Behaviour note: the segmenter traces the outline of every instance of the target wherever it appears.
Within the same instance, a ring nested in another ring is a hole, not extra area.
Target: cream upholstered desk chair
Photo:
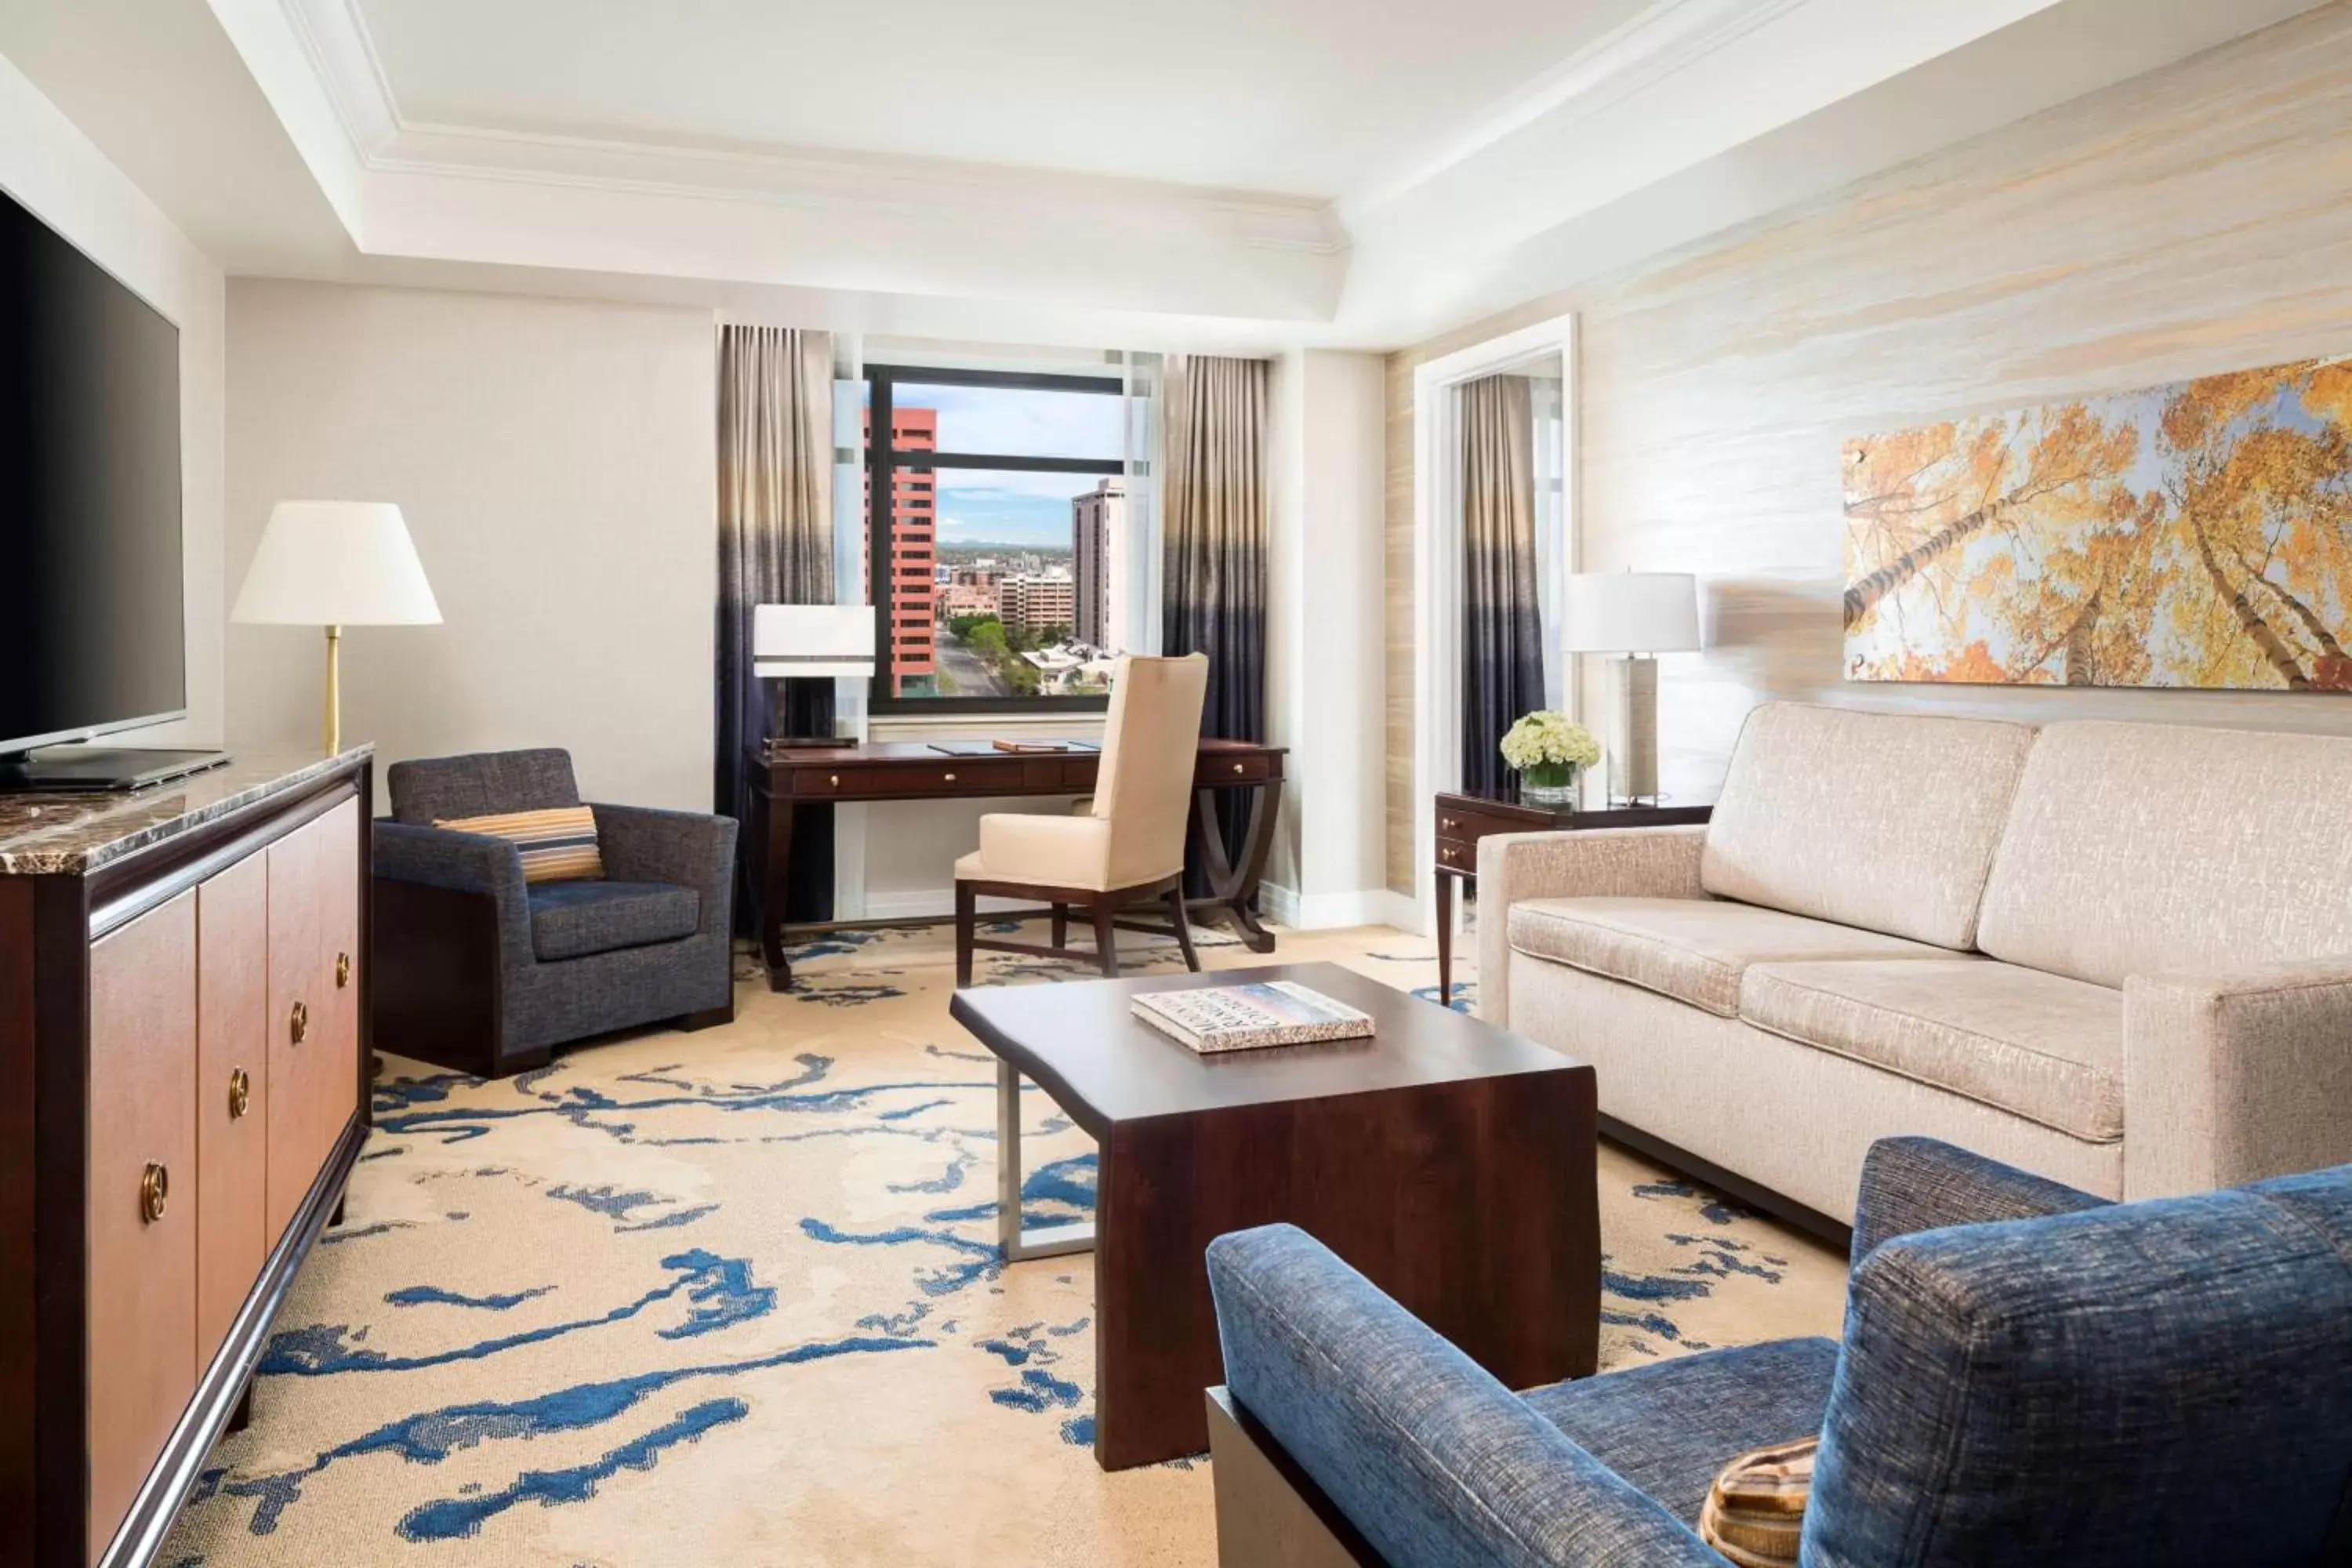
[[[981,818],[981,847],[956,863],[957,984],[969,986],[976,949],[1075,959],[1097,958],[1106,976],[1118,974],[1114,928],[1174,935],[1192,971],[1200,969],[1186,921],[1181,878],[1209,660],[1203,654],[1177,658],[1121,657],[1116,666],[1097,786],[1090,807],[1068,816],[992,813]],[[1047,900],[1055,910],[1053,945],[1038,946],[978,938],[976,900],[981,896]],[[1066,947],[1067,915],[1074,907],[1088,910],[1097,942],[1094,953]],[[1118,909],[1152,899],[1165,901],[1170,927],[1115,921]]]

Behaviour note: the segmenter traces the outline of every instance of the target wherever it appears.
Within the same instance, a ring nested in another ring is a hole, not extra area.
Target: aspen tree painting
[[[2046,405],[1854,440],[1845,452],[1845,675],[1858,680],[2352,691],[2352,358],[2216,375],[2151,390]]]

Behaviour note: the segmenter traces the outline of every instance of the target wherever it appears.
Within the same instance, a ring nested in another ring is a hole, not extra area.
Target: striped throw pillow
[[[436,819],[436,827],[509,839],[518,847],[526,883],[604,878],[604,874],[593,808],[582,805],[467,817]]]
[[[1702,1509],[1698,1534],[1737,1568],[1792,1568],[1797,1562],[1819,1440],[1811,1436],[1744,1453],[1729,1462],[1716,1479]]]

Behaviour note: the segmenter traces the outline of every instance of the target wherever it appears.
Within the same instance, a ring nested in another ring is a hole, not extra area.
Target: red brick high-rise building
[[[906,469],[894,470],[889,588],[890,662],[897,678],[892,695],[906,696],[911,684],[933,677],[937,598],[935,548],[936,523],[934,474]],[[937,410],[898,406],[892,411],[894,451],[929,451],[937,448]],[[878,603],[873,560],[874,515],[870,468],[866,482],[866,584],[868,603]],[[866,437],[873,439],[868,411]]]

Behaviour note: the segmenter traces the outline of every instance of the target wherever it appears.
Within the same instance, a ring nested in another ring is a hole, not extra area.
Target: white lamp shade
[[[320,626],[439,624],[443,618],[396,504],[371,502],[289,500],[275,506],[230,616],[236,622]]]
[[[1696,575],[1673,573],[1574,574],[1569,578],[1563,608],[1563,650],[1570,653],[1653,653],[1702,648]]]
[[[876,616],[871,605],[760,605],[753,606],[752,646],[753,675],[762,678],[873,677],[876,666]]]

